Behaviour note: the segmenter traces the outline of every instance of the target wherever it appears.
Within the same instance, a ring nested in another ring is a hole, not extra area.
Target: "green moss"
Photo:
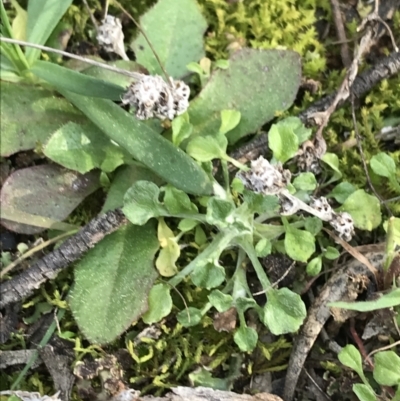
[[[294,50],[300,53],[303,58],[303,71],[306,76],[317,78],[326,67],[325,47],[318,39],[316,30],[314,25],[317,21],[315,10],[317,6],[325,11],[330,10],[329,2],[325,0],[317,2],[316,0],[299,1],[291,0],[272,0],[268,1],[262,0],[234,1],[230,2],[223,0],[198,0],[210,25],[205,40],[206,49],[209,57],[215,59],[228,58],[230,52],[244,46],[262,49],[284,48]]]

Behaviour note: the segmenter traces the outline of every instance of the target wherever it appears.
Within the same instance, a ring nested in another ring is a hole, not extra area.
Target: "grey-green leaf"
[[[205,172],[185,153],[148,126],[137,119],[109,100],[105,99],[84,97],[64,90],[58,86],[59,91],[78,108],[111,139],[127,150],[134,158],[142,163],[166,181],[185,192],[193,194],[210,194],[212,190],[212,184]]]
[[[70,306],[76,321],[84,334],[91,342],[100,343],[107,343],[113,340],[122,333],[148,309],[148,294],[158,274],[153,265],[153,258],[159,247],[154,224],[139,226],[128,224],[117,231],[107,236],[88,253],[76,266],[75,284],[70,297]]]
[[[142,320],[147,324],[152,324],[160,321],[164,317],[168,315],[171,311],[173,303],[172,302],[172,298],[170,294],[171,287],[164,283],[160,283],[152,287],[149,294],[148,302],[149,306],[149,310],[142,316]]]
[[[98,128],[90,122],[86,124],[79,124],[70,122],[55,131],[46,144],[43,151],[48,158],[65,167],[83,174],[95,168],[99,168],[106,172],[111,172],[118,167],[131,159],[129,154],[122,148],[111,142],[109,138]]]
[[[278,290],[273,289],[268,292],[268,301],[264,309],[264,313],[262,317],[262,321],[270,330],[275,335],[279,335],[287,333],[291,333],[297,331],[303,322],[307,314],[307,313],[304,303],[299,295],[286,288],[282,288]]]
[[[122,210],[127,217],[133,224],[142,225],[146,223],[151,217],[167,216],[169,215],[168,211],[161,203],[158,198],[159,198],[160,191],[156,184],[146,181],[138,181],[125,193],[124,200],[124,206]]]
[[[194,126],[194,134],[207,135],[213,132],[218,132],[220,125],[220,114],[223,109],[234,109],[241,113],[240,123],[231,131],[226,134],[231,143],[235,142],[245,135],[255,131],[274,117],[276,112],[288,109],[291,105],[296,95],[301,80],[301,66],[299,54],[293,51],[277,50],[259,50],[246,48],[237,52],[231,57],[228,69],[224,70],[219,69],[214,72],[207,84],[196,99],[191,103],[189,109],[190,121]]]
[[[206,20],[201,13],[198,5],[195,0],[161,0],[140,19],[141,28],[145,31],[161,62],[169,75],[175,78],[179,78],[188,74],[187,64],[191,62],[200,60],[204,55],[203,40],[203,36],[207,26]],[[130,45],[134,51],[138,62],[147,68],[151,74],[155,74],[162,75],[161,69],[154,55],[153,51],[149,46],[141,33]]]
[[[126,90],[124,87],[87,75],[81,73],[49,62],[39,60],[35,62],[34,66],[29,70],[38,77],[53,85],[61,88],[84,96],[97,97],[118,101]]]
[[[2,213],[14,214],[22,216],[27,215],[39,216],[51,219],[55,221],[62,221],[90,194],[99,188],[99,172],[94,171],[85,175],[81,175],[63,168],[54,164],[49,165],[40,165],[18,170],[11,174],[5,182],[2,188],[0,197]],[[34,234],[42,232],[46,226],[31,225],[29,219],[18,223],[4,220],[3,219],[2,224],[12,231],[27,234]]]
[[[28,1],[28,18],[26,36],[27,34],[27,41],[35,44],[44,45],[68,8],[72,5],[72,0],[42,0],[38,1]],[[39,57],[41,51],[35,48],[27,47],[25,53],[29,62],[31,63]]]
[[[1,156],[9,156],[17,152],[33,149],[37,145],[46,141],[51,134],[61,126],[69,121],[78,123],[87,121],[86,117],[74,108],[69,102],[49,91],[35,86],[26,85],[2,81],[0,93],[1,105],[0,109],[1,127]]]
[[[107,194],[106,200],[103,206],[102,211],[103,213],[110,210],[122,207],[124,196],[128,189],[137,181],[149,181],[161,186],[164,182],[157,176],[145,167],[136,165],[124,165],[117,170]]]

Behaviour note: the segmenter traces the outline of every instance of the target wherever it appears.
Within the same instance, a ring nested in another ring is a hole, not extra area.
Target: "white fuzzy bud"
[[[130,85],[127,91],[122,98],[122,103],[135,107],[136,111],[136,118],[143,120],[156,117],[162,120],[167,119],[173,120],[177,116],[185,112],[189,105],[190,88],[182,81],[175,81],[170,78],[170,84],[166,83],[160,76],[155,76],[143,75],[142,78]]]
[[[354,225],[353,220],[350,214],[345,212],[339,213],[333,213],[333,216],[329,223],[335,230],[341,239],[346,240],[344,241],[349,242],[354,234]]]
[[[332,218],[333,213],[334,213],[332,208],[325,197],[322,197],[318,198],[312,198],[310,204],[311,207],[316,210],[324,216],[325,217],[319,217],[322,219],[326,221],[330,221]]]
[[[122,29],[122,25],[119,19],[111,15],[107,15],[98,29],[97,37],[96,37],[99,44],[105,51],[109,52],[113,52],[119,55],[123,60],[129,60],[125,52],[124,43],[124,35]]]
[[[256,160],[251,161],[251,170],[247,172],[238,172],[237,177],[241,179],[246,188],[258,193],[262,193],[268,195],[272,195],[279,194],[287,185],[290,182],[291,174],[289,170],[284,170],[281,164],[272,165],[263,157],[261,156]]]

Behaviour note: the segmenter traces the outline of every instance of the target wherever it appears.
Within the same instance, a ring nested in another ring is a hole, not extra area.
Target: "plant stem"
[[[264,270],[264,269],[259,261],[257,256],[253,245],[250,241],[249,237],[238,240],[238,243],[247,254],[255,270],[258,278],[261,284],[264,291],[266,292],[272,288],[269,280]]]
[[[138,81],[144,74],[129,71],[108,65],[104,63],[99,62],[79,56],[60,50],[52,48],[23,41],[4,37],[0,37],[0,42],[10,43],[18,45],[32,47],[41,50],[50,52],[64,56],[69,58],[78,60],[86,63],[92,65],[114,72],[130,77]]]
[[[176,275],[168,281],[168,284],[175,287],[185,278],[194,271],[195,268],[200,264],[205,263],[211,258],[215,256],[220,254],[231,242],[234,237],[238,234],[236,230],[232,229],[228,231],[223,231],[219,233],[215,236],[213,240],[204,251],[200,254],[182,270]]]
[[[60,309],[58,312],[56,317],[48,328],[44,336],[40,342],[38,348],[45,346],[49,341],[53,334],[57,326],[56,318],[58,322],[62,319],[65,313],[65,309]],[[13,390],[18,387],[19,384],[23,379],[37,358],[39,353],[37,349],[27,363],[24,368],[13,383],[10,389]]]

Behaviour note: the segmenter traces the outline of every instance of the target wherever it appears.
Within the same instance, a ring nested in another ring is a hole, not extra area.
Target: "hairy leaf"
[[[69,121],[78,123],[87,121],[86,117],[79,112],[66,100],[56,96],[53,92],[33,86],[6,82],[1,82],[0,98],[1,102],[0,112],[1,120],[1,156],[9,156],[17,152],[33,149],[39,143],[44,143],[51,134],[61,126]]]
[[[50,36],[52,32],[66,11],[72,3],[72,0],[65,0],[61,1],[57,0],[43,0],[39,1],[28,1],[28,19],[26,36],[27,34],[27,41],[35,44],[44,45]],[[25,53],[29,62],[33,63],[34,60],[38,59],[41,51],[27,46]]]
[[[260,50],[245,48],[235,53],[230,60],[229,68],[225,70],[218,69],[214,71],[209,81],[196,99],[190,105],[189,109],[190,121],[194,126],[194,134],[207,135],[214,132],[218,132],[221,123],[220,114],[222,110],[233,109],[241,112],[241,118],[239,123],[234,129],[227,133],[227,137],[231,143],[235,142],[245,135],[255,131],[274,117],[276,112],[286,110],[292,104],[300,84],[301,72],[300,57],[296,52],[280,50]]]
[[[150,127],[134,117],[109,100],[97,98],[90,98],[77,95],[58,87],[59,91],[78,108],[111,139],[127,150],[132,156],[158,175],[179,189],[192,194],[209,194],[212,189],[210,180],[204,171],[185,153],[163,137]]]
[[[278,335],[296,332],[302,324],[307,314],[305,305],[300,296],[287,288],[282,288],[277,290],[273,289],[268,292],[268,301],[264,309],[262,320],[274,335]]]
[[[129,224],[107,236],[94,248],[76,265],[75,284],[70,297],[70,304],[74,317],[83,333],[91,342],[102,343],[110,342],[123,332],[148,309],[148,294],[158,274],[153,265],[153,259],[158,247],[154,223],[140,226]]]
[[[42,216],[57,221],[63,221],[82,201],[86,197],[94,191],[99,188],[99,173],[94,171],[85,175],[81,175],[71,171],[68,171],[56,165],[39,165],[16,171],[8,177],[2,188],[0,197],[2,208],[2,212],[10,211],[21,215],[26,214]],[[5,220],[1,223],[12,231],[27,234],[33,234],[41,232],[45,229],[37,226],[30,225],[29,220],[21,224]]]
[[[155,51],[158,55],[164,67],[169,75],[175,78],[179,78],[188,74],[187,64],[191,62],[200,60],[204,56],[203,39],[203,35],[206,29],[207,24],[201,13],[198,5],[195,0],[161,0],[140,19],[141,28],[145,31]],[[163,75],[160,67],[151,48],[141,33],[130,45],[134,51],[138,62],[147,68],[151,74]]]
[[[66,68],[50,62],[42,61],[36,61],[34,65],[30,70],[35,75],[53,85],[80,95],[92,97],[98,97],[118,101],[121,99],[121,95],[125,92],[125,88],[121,86]]]
[[[106,172],[112,172],[120,165],[130,160],[130,155],[122,148],[113,143],[103,133],[100,129],[90,123],[84,125],[71,122],[58,129],[49,139],[44,148],[43,152],[48,158],[65,167],[83,174],[95,168],[99,168]]]

